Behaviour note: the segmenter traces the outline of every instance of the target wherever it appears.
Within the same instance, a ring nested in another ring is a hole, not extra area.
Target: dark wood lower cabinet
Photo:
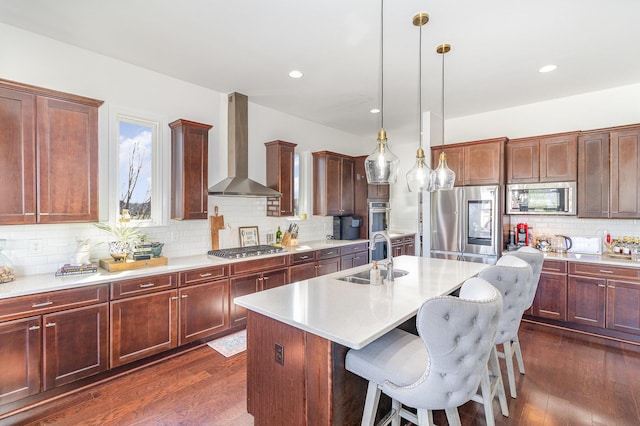
[[[112,368],[159,353],[177,347],[178,297],[178,290],[169,290],[111,302],[111,348],[110,364]]]
[[[566,273],[562,274],[543,272],[541,274],[533,306],[533,315],[544,318],[562,321],[566,321],[567,317],[567,278]]]
[[[571,322],[603,328],[605,327],[605,311],[606,279],[576,276],[571,275],[568,279],[568,311],[567,320]]]
[[[288,277],[287,268],[276,270],[230,278],[230,297],[229,308],[230,326],[232,328],[246,325],[247,309],[236,304],[232,301],[237,297],[250,294],[267,289],[273,288],[288,283]]]
[[[35,316],[26,318],[0,323],[0,405],[21,399],[39,392],[41,380],[40,369],[41,339],[41,316]]]
[[[43,391],[68,383],[108,370],[108,331],[109,317],[108,303],[101,304],[44,315],[42,321],[44,329],[43,339]]]
[[[228,310],[229,298],[229,280],[225,279],[187,287],[179,289],[180,305],[180,322],[179,345],[184,344],[219,333],[229,328]]]
[[[606,327],[613,330],[640,335],[640,283],[617,280],[607,280],[607,292]]]
[[[365,265],[368,263],[368,251],[363,251],[365,252],[352,253],[345,255],[341,256],[341,270],[343,270]]]

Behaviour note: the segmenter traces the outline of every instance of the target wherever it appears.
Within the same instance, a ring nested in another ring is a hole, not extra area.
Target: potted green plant
[[[108,243],[109,247],[109,253],[114,260],[115,261],[125,261],[133,251],[137,243],[147,238],[146,234],[140,230],[140,228],[127,222],[119,222],[114,225],[107,223],[99,222],[94,224],[97,228],[110,234],[116,239]]]

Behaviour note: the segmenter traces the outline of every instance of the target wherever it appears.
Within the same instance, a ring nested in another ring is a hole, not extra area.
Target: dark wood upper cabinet
[[[610,136],[608,131],[581,134],[578,139],[578,171],[577,192],[578,216],[592,218],[609,218],[609,210],[610,178],[609,165]]]
[[[104,102],[96,100],[4,80],[0,80],[0,125],[3,129],[0,135],[0,179],[3,183],[3,202],[0,208],[0,224],[88,222],[98,220],[98,107]]]
[[[507,138],[495,138],[485,140],[469,142],[451,145],[445,145],[444,149],[447,159],[447,166],[456,173],[455,186],[476,185],[499,184],[503,183],[504,177],[503,167],[504,161],[504,144]],[[438,167],[440,154],[442,151],[442,147],[438,146],[431,147],[432,167],[434,170]]]
[[[577,132],[568,133],[509,140],[506,145],[506,159],[507,183],[561,182],[566,181],[577,181]]]
[[[355,210],[355,193],[354,189],[355,163],[353,158],[345,155],[324,151],[313,153],[314,204],[313,209],[314,215],[337,216],[353,214]]]
[[[294,164],[295,148],[298,144],[278,140],[265,143],[266,149],[266,185],[282,194],[280,198],[272,197],[267,198],[267,216],[292,216],[295,214],[294,203]]]
[[[584,218],[613,218],[636,219],[640,217],[640,126],[626,126],[588,132],[584,132],[578,139],[578,216]]]
[[[213,126],[181,119],[170,123],[172,139],[172,180],[171,203],[171,218],[183,220],[194,219],[206,219],[208,214],[208,132]]]
[[[640,126],[631,128],[612,131],[610,135],[610,166],[611,184],[610,207],[610,218],[640,218]]]

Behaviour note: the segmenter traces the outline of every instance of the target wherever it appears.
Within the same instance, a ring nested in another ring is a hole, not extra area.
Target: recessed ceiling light
[[[380,109],[376,108],[374,108],[370,110],[370,114],[371,113],[375,114],[380,113]]]
[[[542,67],[538,70],[541,73],[545,73],[553,71],[557,69],[557,66],[555,65],[550,64]]]
[[[297,70],[293,70],[289,72],[289,76],[292,78],[296,79],[300,78],[304,75],[301,71]]]

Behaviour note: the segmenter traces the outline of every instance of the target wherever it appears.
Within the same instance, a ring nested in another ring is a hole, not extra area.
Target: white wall
[[[214,125],[209,134],[209,181],[212,185],[227,176],[227,95],[204,88],[6,25],[0,23],[0,78],[7,79],[106,101],[99,111],[100,174],[100,196],[101,218],[106,219],[108,215],[107,182],[109,130],[109,110],[114,107],[123,108],[163,119],[162,134],[165,153],[169,154],[170,134],[167,123],[180,118]],[[249,176],[255,180],[264,183],[266,166],[264,142],[281,139],[296,143],[301,151],[332,150],[349,154],[362,154],[368,151],[360,138],[251,103],[249,98]],[[0,226],[0,238],[7,238],[7,248],[4,252],[13,262],[18,274],[25,275],[55,272],[60,265],[69,262],[76,249],[76,237],[91,237],[93,258],[107,257],[106,245],[97,243],[108,240],[108,236],[88,224],[64,225]],[[287,226],[288,220],[265,217],[266,203],[264,199],[209,197],[210,209],[217,204],[227,223],[235,229],[223,233],[223,244],[237,244],[237,226],[258,225],[263,240],[268,229]],[[208,220],[191,221],[170,221],[168,225],[150,229],[150,235],[165,243],[163,254],[170,256],[201,254],[211,248]],[[308,220],[299,222],[302,240],[321,239],[331,232],[331,219],[309,216]],[[32,240],[42,242],[42,251],[36,255],[29,247]]]

